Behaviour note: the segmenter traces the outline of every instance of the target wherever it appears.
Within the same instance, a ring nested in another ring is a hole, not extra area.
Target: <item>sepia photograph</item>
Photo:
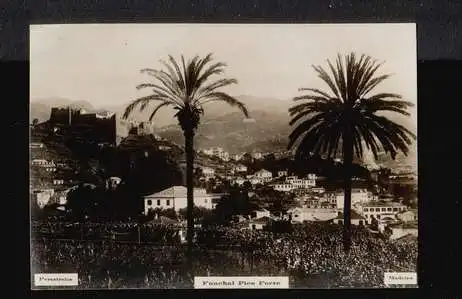
[[[30,266],[31,290],[245,288],[327,289],[382,288],[417,288],[418,225],[417,124],[417,48],[415,23],[322,24],[74,24],[30,25],[30,36]]]

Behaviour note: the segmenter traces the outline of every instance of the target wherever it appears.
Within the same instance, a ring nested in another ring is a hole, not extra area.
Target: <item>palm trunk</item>
[[[193,189],[194,188],[193,181],[193,165],[194,161],[193,142],[194,134],[193,130],[187,130],[184,132],[185,140],[186,168],[186,176],[187,198],[187,250],[188,268],[192,266],[192,251],[193,243],[194,225],[193,210],[194,206]]]
[[[344,247],[344,251],[349,252],[351,244],[351,196],[352,182],[351,177],[353,154],[353,142],[351,130],[345,129],[344,133],[343,144],[344,175],[344,212],[343,210],[344,218],[343,239]]]

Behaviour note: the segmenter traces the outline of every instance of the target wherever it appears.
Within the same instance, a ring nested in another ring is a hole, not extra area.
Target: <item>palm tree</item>
[[[193,168],[194,160],[193,139],[202,114],[204,105],[213,102],[224,102],[241,110],[245,116],[249,117],[246,106],[238,100],[224,92],[220,92],[219,89],[237,83],[236,79],[223,78],[210,82],[212,76],[223,75],[226,64],[221,62],[210,64],[213,59],[211,53],[203,58],[196,56],[186,63],[182,54],[181,59],[181,65],[169,54],[169,62],[161,60],[164,70],[148,69],[142,69],[140,73],[146,73],[154,78],[155,83],[146,83],[138,85],[136,89],[152,88],[153,94],[136,99],[126,107],[123,117],[126,120],[138,105],[141,111],[145,110],[151,103],[158,103],[153,109],[149,118],[150,122],[162,107],[171,107],[176,110],[176,117],[183,131],[185,140],[187,200],[187,231],[188,255],[190,263],[192,256],[192,245],[194,225],[193,212],[194,203],[193,196]]]
[[[308,93],[294,98],[294,101],[305,101],[288,109],[291,117],[290,125],[294,127],[289,137],[289,148],[296,148],[296,156],[305,156],[312,153],[330,156],[336,156],[338,149],[343,156],[344,180],[344,250],[349,251],[351,240],[351,221],[350,217],[351,203],[351,171],[354,155],[361,158],[365,147],[373,153],[376,160],[381,146],[394,160],[398,152],[408,155],[408,147],[416,137],[410,130],[380,114],[380,112],[392,112],[408,116],[407,108],[412,107],[412,103],[403,100],[400,95],[392,93],[371,93],[377,85],[389,78],[389,74],[376,75],[377,70],[383,65],[365,54],[358,59],[355,53],[343,57],[339,54],[337,58],[335,67],[329,60],[327,62],[332,75],[320,66],[313,66],[316,73],[329,87],[329,92],[314,88],[302,88],[298,90]]]

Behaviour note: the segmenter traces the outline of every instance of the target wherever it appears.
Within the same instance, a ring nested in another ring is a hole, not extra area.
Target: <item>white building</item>
[[[251,177],[250,179],[250,183],[253,185],[263,184],[268,180],[265,180],[265,179],[254,176],[255,177]]]
[[[306,189],[317,186],[316,185],[316,180],[314,179],[307,179],[303,178],[301,179],[296,176],[291,176],[286,178],[286,182],[294,186],[294,188],[305,189]]]
[[[315,180],[307,179],[299,179],[292,182],[291,183],[295,188],[306,189],[310,189],[308,188],[314,187],[316,186],[316,182]]]
[[[282,192],[290,192],[294,190],[295,189],[294,185],[293,185],[289,183],[277,183],[270,185],[272,186],[274,190]]]
[[[297,207],[292,209],[287,212],[291,217],[293,223],[308,221],[326,221],[331,220],[337,217],[338,213],[335,209],[321,208],[301,208]]]
[[[211,148],[203,150],[203,153],[209,156],[215,156],[225,161],[229,161],[229,153],[225,151],[224,150],[223,148],[219,147],[214,147],[212,148]]]
[[[243,173],[247,172],[248,169],[247,166],[246,166],[242,164],[238,164],[240,165],[236,165],[233,170],[235,171],[233,172],[239,173]]]
[[[272,172],[269,171],[264,169],[260,169],[262,170],[256,172],[254,175],[255,178],[261,179],[266,182],[272,179]]]
[[[372,201],[370,202],[365,202],[360,205],[356,208],[366,219],[368,223],[371,223],[374,218],[378,220],[385,220],[385,218],[392,219],[396,219],[396,215],[401,212],[405,212],[408,208],[406,206],[399,203],[393,202],[378,202]]]
[[[365,203],[370,201],[369,194],[369,193],[367,189],[357,188],[353,188],[351,192],[351,205],[353,206],[358,204]],[[335,194],[336,199],[337,209],[343,209],[344,205],[344,192],[342,191],[337,191]]]
[[[351,224],[354,225],[363,225],[367,224],[367,220],[364,217],[353,210],[351,210],[350,216]],[[338,212],[338,216],[334,219],[333,218],[333,223],[343,225],[344,221],[344,216],[342,212]]]
[[[215,170],[213,168],[207,167],[202,167],[201,170],[202,170],[202,174],[206,177],[211,178],[209,177],[214,177],[215,173]]]
[[[267,217],[271,217],[271,212],[266,209],[263,208],[263,209],[256,210],[251,212],[252,218],[257,218]]]
[[[31,162],[33,166],[45,167],[46,168],[56,167],[54,161],[48,161],[44,159],[33,159]]]
[[[284,177],[288,176],[288,171],[286,170],[281,170],[279,171],[278,172],[278,177]]]
[[[160,192],[149,195],[144,197],[144,214],[148,214],[149,210],[158,208],[163,209],[167,209],[172,208],[178,211],[187,207],[187,188],[183,186],[174,186]],[[215,200],[220,198],[222,194],[208,194],[205,189],[201,188],[194,188],[194,194],[193,192],[194,201],[194,205],[198,207],[202,207],[208,209],[214,209],[216,205]]]

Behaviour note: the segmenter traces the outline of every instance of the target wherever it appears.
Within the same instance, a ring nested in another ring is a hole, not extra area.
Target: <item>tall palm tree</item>
[[[358,57],[352,53],[343,57],[338,55],[335,67],[329,60],[327,61],[331,74],[320,66],[313,66],[316,73],[329,87],[329,91],[325,91],[315,88],[302,88],[298,91],[308,92],[293,99],[297,102],[304,101],[289,108],[291,118],[290,125],[294,127],[289,137],[289,148],[296,148],[296,155],[301,156],[308,154],[322,154],[331,157],[336,155],[339,150],[343,157],[344,179],[344,249],[348,252],[351,242],[351,221],[350,217],[351,205],[351,171],[354,155],[361,158],[365,147],[372,152],[376,160],[382,147],[394,160],[398,152],[408,154],[408,147],[416,137],[410,130],[380,114],[382,112],[392,112],[408,116],[407,108],[412,107],[412,103],[403,100],[400,95],[392,93],[379,93],[371,94],[375,87],[388,78],[389,74],[377,74],[378,69],[383,65],[365,54]]]
[[[170,107],[176,110],[175,116],[183,131],[185,140],[187,199],[187,237],[189,262],[191,262],[193,233],[194,227],[193,209],[194,205],[193,194],[193,168],[194,160],[193,139],[201,117],[204,112],[204,105],[213,102],[224,102],[241,110],[245,116],[249,117],[246,106],[238,100],[224,92],[219,91],[219,89],[237,83],[236,79],[221,78],[211,81],[212,77],[223,74],[226,64],[221,62],[212,63],[212,53],[202,58],[196,56],[186,63],[182,54],[180,65],[171,55],[168,62],[161,60],[164,70],[148,69],[142,69],[140,73],[146,73],[154,78],[154,83],[146,83],[138,85],[137,89],[151,88],[153,94],[136,99],[125,108],[123,118],[128,118],[135,108],[139,107],[142,112],[152,103],[156,103],[149,118],[150,122],[161,108]]]

